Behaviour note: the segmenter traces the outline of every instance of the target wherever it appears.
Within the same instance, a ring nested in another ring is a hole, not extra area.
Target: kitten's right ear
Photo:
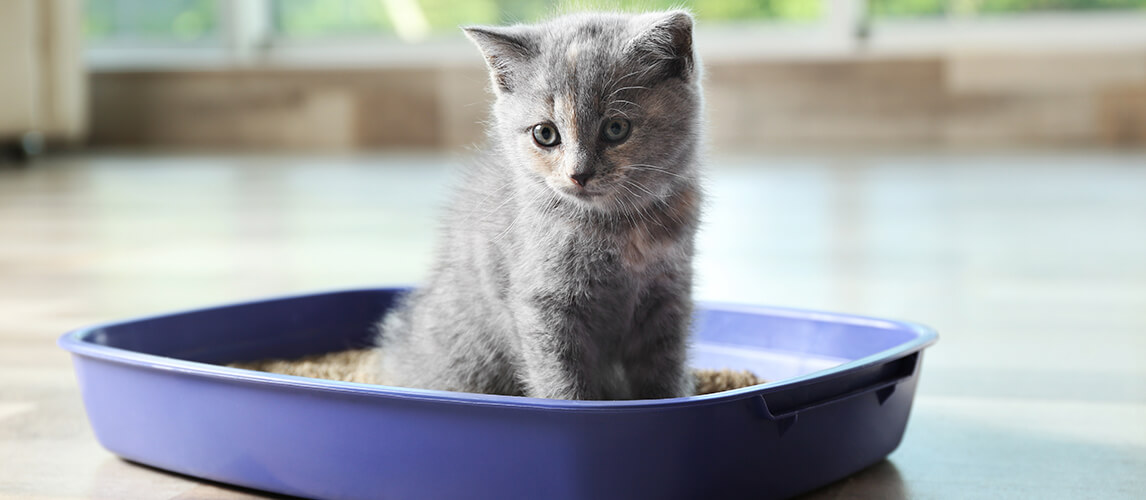
[[[513,91],[515,80],[515,72],[520,70],[523,63],[535,56],[536,50],[529,35],[528,28],[519,26],[501,27],[472,26],[463,28],[464,32],[477,46],[485,58],[496,90],[500,92],[509,93]]]
[[[691,14],[683,10],[675,10],[664,13],[653,13],[637,16],[632,19],[640,26],[641,32],[630,44],[627,50],[636,55],[641,63],[661,68],[664,77],[678,77],[687,80],[695,77],[695,58],[692,41],[693,21]]]

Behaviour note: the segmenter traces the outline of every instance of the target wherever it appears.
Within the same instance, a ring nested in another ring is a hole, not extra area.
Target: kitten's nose
[[[591,172],[587,172],[583,173],[572,174],[570,177],[574,184],[580,187],[584,187],[588,181],[593,175]]]

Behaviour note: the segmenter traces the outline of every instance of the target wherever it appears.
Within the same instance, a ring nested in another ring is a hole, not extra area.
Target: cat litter
[[[273,359],[242,363],[233,363],[227,366],[266,372],[339,381],[373,384],[380,384],[377,367],[381,361],[378,349],[353,349],[311,356],[293,360]],[[761,384],[766,382],[747,370],[713,369],[692,370],[696,384],[695,394],[707,394]]]
[[[322,293],[252,302],[92,326],[64,334],[59,345],[71,351],[89,419],[102,446],[125,459],[188,475],[288,495],[329,499],[495,498],[598,499],[667,498],[784,498],[823,486],[880,461],[898,446],[905,430],[925,348],[937,340],[934,332],[916,324],[857,316],[744,305],[702,304],[696,312],[690,364],[699,369],[746,370],[772,382],[684,398],[620,401],[568,401],[411,389],[253,371],[223,365],[270,359],[293,359],[365,348],[370,344],[374,325],[402,291],[394,288]],[[349,379],[345,373],[309,373],[333,379]]]

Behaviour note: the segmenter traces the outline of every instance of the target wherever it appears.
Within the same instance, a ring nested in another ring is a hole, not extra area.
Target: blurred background
[[[3,5],[4,101],[0,107],[0,135],[11,141],[30,131],[83,147],[345,151],[397,148],[454,151],[481,140],[486,98],[481,60],[460,34],[458,25],[527,22],[570,9],[564,2],[405,0],[104,0],[43,2],[7,0]],[[1145,0],[703,0],[685,3],[699,18],[697,47],[706,65],[711,144],[718,150],[796,146],[1122,146],[1146,144]],[[600,4],[609,8],[654,9],[683,4],[675,1],[635,0]]]
[[[810,498],[1144,498],[1146,472],[1146,0],[735,0],[580,2],[499,0],[0,0],[0,498],[245,498],[258,495],[132,466],[101,450],[87,427],[67,355],[51,344],[58,334],[85,324],[274,295],[421,281],[430,266],[437,215],[456,173],[482,141],[490,98],[482,59],[457,26],[527,22],[586,7],[638,10],[685,6],[696,14],[695,45],[705,67],[708,205],[696,256],[697,298],[839,311],[913,320],[936,327],[942,340],[928,354],[905,443],[887,460]]]

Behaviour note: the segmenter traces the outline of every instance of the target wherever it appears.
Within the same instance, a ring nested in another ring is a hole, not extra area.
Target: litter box
[[[915,324],[849,315],[741,305],[701,304],[696,312],[693,367],[748,369],[773,382],[714,394],[661,400],[570,401],[432,391],[330,381],[250,371],[220,365],[266,358],[289,358],[367,346],[374,325],[403,289],[368,289],[314,294],[237,304],[93,326],[65,334],[58,343],[72,354],[88,417],[101,444],[122,458],[179,473],[281,494],[324,499],[621,499],[784,498],[822,486],[878,462],[897,447],[903,435],[919,374],[922,350],[937,340],[935,332]]]

